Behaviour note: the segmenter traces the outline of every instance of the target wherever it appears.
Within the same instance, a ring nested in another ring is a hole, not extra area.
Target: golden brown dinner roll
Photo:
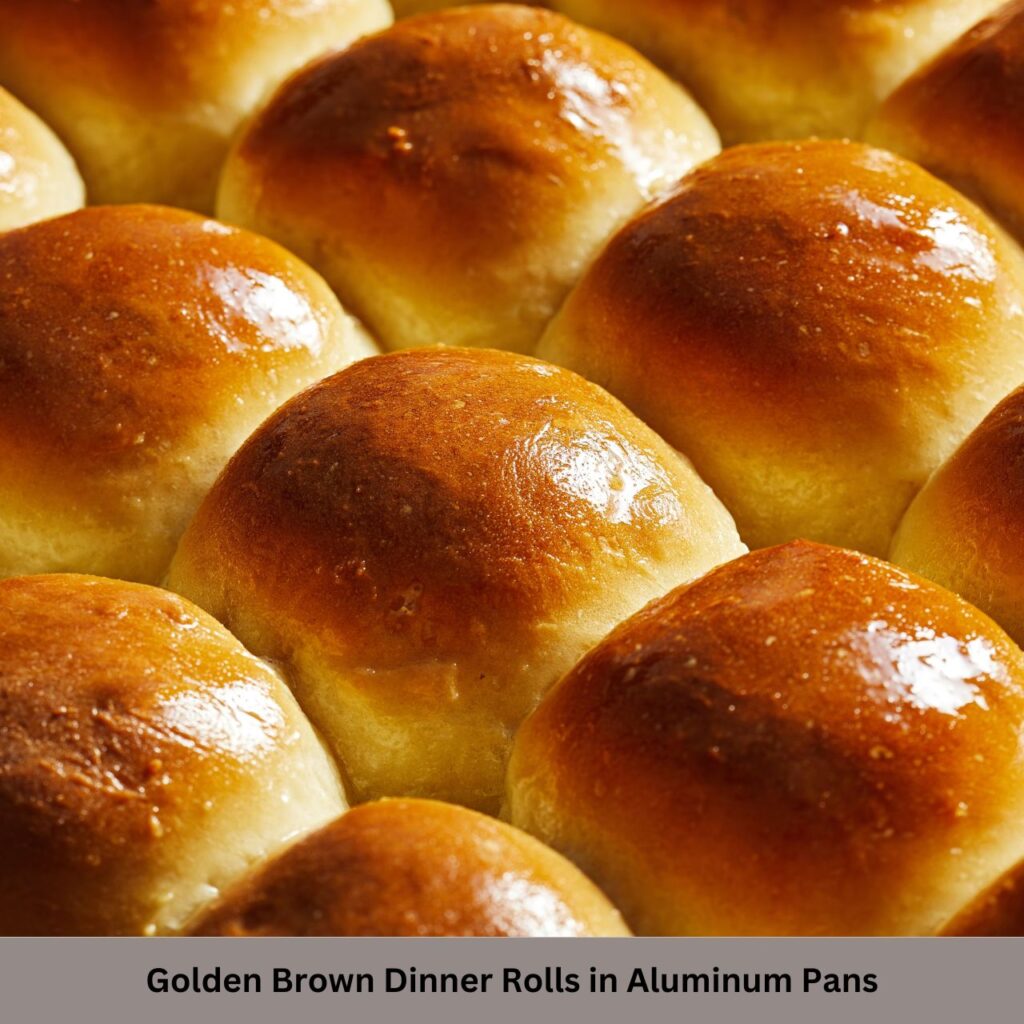
[[[860,144],[826,141],[735,147],[690,174],[675,190],[620,231],[596,260],[546,333],[537,354],[571,368],[607,388],[687,456],[732,512],[745,540],[752,548],[803,537],[883,555],[907,504],[929,475],[1006,392],[1024,379],[1024,260],[1018,247],[962,196],[905,160]]]
[[[1019,754],[1024,715],[1024,655],[992,621],[951,593],[870,557],[804,541],[741,557],[649,605],[606,638],[553,689],[519,731],[509,768],[507,810],[513,822],[569,856],[605,890],[637,932],[667,934],[929,934],[972,895],[1018,859],[1024,849],[1024,763]]]
[[[977,428],[947,462],[943,464],[912,503],[897,532],[891,552],[892,560],[953,590],[992,616],[1020,644],[1024,644],[1024,387],[1013,392]]]
[[[1008,2],[997,13],[968,32],[905,83],[885,102],[869,131],[870,137],[881,145],[911,157],[990,209],[1020,240],[1024,241],[1024,18],[1024,2]]]
[[[50,571],[80,571],[156,583],[166,570],[177,541],[198,502],[232,452],[267,414],[298,390],[373,349],[361,331],[343,312],[325,283],[307,267],[268,240],[181,211],[129,206],[91,208],[0,236],[0,576]]]
[[[483,809],[497,809],[511,733],[548,687],[613,625],[652,598],[744,551],[729,515],[687,464],[605,392],[574,375],[525,357],[488,350],[424,349],[366,360],[302,393],[262,425],[232,460],[191,522],[170,570],[170,585],[221,619],[255,652],[281,662],[296,695],[343,765],[354,797],[435,796]]]
[[[80,208],[84,202],[84,186],[73,160],[60,141],[44,123],[6,91],[0,88],[0,232]]]
[[[0,0],[0,83],[26,102],[56,129],[79,162],[92,203],[157,202],[211,212],[217,177],[231,136],[239,124],[285,76],[311,59],[390,23],[392,14],[386,0],[234,0],[230,3],[189,0],[126,3],[121,0]]]
[[[240,875],[255,860],[275,852],[289,839],[322,825],[345,809],[337,772],[283,682],[208,616],[183,599],[150,587],[84,576],[52,575],[0,581],[0,934],[146,934],[175,931],[197,906]]]
[[[943,925],[938,934],[945,936],[993,936],[1016,937],[1024,936],[1024,860],[1016,864],[980,893]]]
[[[696,163],[718,151],[717,135],[688,96],[628,47],[539,9],[488,4],[409,19],[308,67],[287,82],[243,134],[225,168],[218,201],[219,216],[279,240],[319,270],[347,304],[390,349],[432,344],[473,345],[529,351],[582,268],[615,227]]]
[[[900,81],[968,27],[998,7],[1001,0],[786,0],[633,0],[554,0],[552,6],[572,17],[624,39],[655,60],[687,86],[711,116],[726,143],[816,135],[859,137],[872,110]]]
[[[620,916],[599,891],[571,863],[527,835],[493,819],[453,805],[419,800],[387,800],[357,808],[257,868],[201,916],[190,930],[192,934],[230,936],[629,936]]]

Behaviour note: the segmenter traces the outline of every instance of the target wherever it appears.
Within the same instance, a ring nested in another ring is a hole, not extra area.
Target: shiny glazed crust
[[[271,241],[186,213],[156,206],[94,207],[0,236],[0,576],[49,571],[83,571],[154,583],[161,580],[185,524],[228,457],[260,421],[294,392],[375,349],[316,274]]]
[[[815,136],[859,138],[871,113],[896,85],[967,28],[999,6],[1000,0],[789,0],[741,0],[638,0],[628,4],[618,0],[554,0],[552,6],[569,16],[628,41],[685,84],[711,116],[727,145],[743,142]]]
[[[346,805],[334,767],[282,681],[205,613],[181,598],[150,587],[85,576],[47,575],[0,581],[0,891],[0,934],[150,934],[178,929],[195,907],[241,874],[250,863],[341,813]]]
[[[220,217],[272,236],[310,262],[389,349],[442,343],[529,351],[585,264],[614,229],[696,163],[718,152],[718,138],[700,110],[683,91],[627,46],[543,10],[511,5],[484,5],[411,18],[310,66],[288,81],[247,128],[226,166],[217,203]]]
[[[483,350],[431,349],[364,360],[297,397],[267,421],[233,458],[188,529],[171,569],[170,584],[226,623],[253,651],[284,662],[302,706],[330,741],[360,799],[384,795],[436,796],[495,810],[509,741],[516,726],[550,684],[612,626],[654,596],[743,551],[727,513],[687,464],[605,392],[570,373],[522,356]]]
[[[0,232],[23,226],[31,222],[66,213],[82,207],[84,201],[84,185],[72,159],[60,141],[44,123],[6,91],[0,88]]]
[[[1024,835],[1024,770],[1018,752],[1024,712],[1024,656],[992,621],[948,592],[865,555],[802,542],[752,553],[653,603],[612,632],[552,690],[517,735],[509,772],[506,811],[511,821],[569,856],[608,893],[636,932],[667,934],[928,934],[1018,858]]]
[[[232,0],[231,4],[196,0],[152,0],[144,3],[121,0],[0,0],[0,81],[56,129],[76,157],[93,203],[159,202],[212,213],[217,174],[235,129],[288,74],[309,60],[390,23],[392,15],[386,0]]]
[[[1024,389],[1018,389],[999,404],[930,480],[908,510],[895,537],[891,553],[892,560],[957,592],[993,617],[1020,644],[1024,644]]]
[[[912,158],[988,208],[1008,227],[1018,240],[1024,241],[1024,203],[1021,199],[1024,153],[1024,2],[1011,2],[955,42],[894,92],[882,107],[869,129],[869,137],[881,145]]]
[[[598,890],[571,864],[530,837],[491,818],[451,805],[418,800],[389,800],[361,806],[292,847],[251,874],[203,915],[189,931],[195,935],[264,936],[268,935],[550,937],[630,935],[620,917]]]
[[[967,200],[911,163],[860,143],[808,142],[735,147],[689,174],[676,189],[621,230],[596,260],[546,333],[537,354],[602,384],[689,458],[734,515],[744,540],[754,547],[805,537],[884,556],[901,515],[930,474],[1005,393],[1024,379],[1024,261],[1017,246]]]

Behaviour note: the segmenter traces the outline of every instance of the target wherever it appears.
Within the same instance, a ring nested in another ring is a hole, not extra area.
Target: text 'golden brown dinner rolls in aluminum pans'
[[[297,3],[292,0],[233,0],[232,4],[192,0],[162,0],[158,3],[126,3],[121,0],[0,0],[0,81],[55,128],[78,161],[92,203],[155,202],[212,212],[218,174],[234,130],[275,85],[309,60],[390,23],[392,16],[387,0],[319,0],[315,3]]]
[[[331,820],[346,808],[336,769],[281,679],[204,613],[180,597],[150,587],[84,576],[50,575],[0,581],[0,927],[2,934],[146,934],[172,932],[204,901],[284,843]]]
[[[552,6],[582,23],[601,28],[639,48],[687,86],[711,116],[726,143],[812,136],[859,137],[873,109],[899,82],[967,28],[999,6],[1000,0],[841,0],[738,0],[632,0],[554,0]]]
[[[506,811],[512,822],[569,856],[611,897],[635,932],[664,934],[928,934],[1024,853],[1024,765],[1019,754],[1024,712],[1024,655],[991,620],[953,594],[869,556],[801,541],[744,556],[653,603],[611,633],[552,690],[518,733],[509,768]]]
[[[989,415],[938,470],[910,506],[895,536],[891,552],[892,561],[954,590],[993,617],[1019,644],[1024,644],[1024,388],[1014,391]]]
[[[386,800],[356,808],[257,868],[192,923],[190,934],[230,936],[531,936],[536,937],[629,936],[620,916],[601,893],[571,863],[519,830],[461,807],[424,800]]]
[[[218,201],[218,216],[273,237],[312,263],[388,349],[439,343],[530,350],[585,264],[616,227],[695,164],[719,151],[717,136],[704,115],[684,92],[629,47],[545,11],[513,5],[483,5],[409,19],[310,66],[290,79],[248,126],[226,164]]]
[[[964,35],[900,87],[881,108],[867,133],[872,141],[910,157],[987,207],[1019,240],[1024,241],[1024,71],[1024,2],[1012,2]]]
[[[275,244],[249,233],[165,207],[93,207],[0,236],[0,576],[52,571],[78,571],[154,583],[162,577],[188,519],[230,455],[261,420],[296,391],[375,349],[317,274]]]
[[[526,357],[492,350],[420,349],[362,361],[296,397],[259,428],[228,465],[188,528],[171,568],[168,583],[222,620],[253,652],[280,661],[300,702],[342,762],[355,799],[402,795],[439,797],[483,809],[497,809],[512,733],[550,685],[612,626],[652,598],[744,551],[728,513],[687,463],[605,392],[575,375]]]
[[[805,537],[884,556],[903,511],[930,474],[997,402],[1024,378],[1024,259],[1018,246],[971,203],[912,163],[858,143],[813,141],[734,147],[691,173],[668,195],[621,229],[595,261],[545,334],[537,353],[605,386],[688,458],[735,516],[742,537],[753,548]]]
[[[0,88],[0,231],[6,231],[39,220],[73,211],[84,204],[84,187],[77,169],[70,155],[50,128],[6,91]]]

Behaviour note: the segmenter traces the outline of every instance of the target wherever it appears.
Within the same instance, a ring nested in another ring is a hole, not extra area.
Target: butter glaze
[[[718,151],[717,137],[700,111],[681,90],[626,46],[542,10],[509,5],[482,5],[409,19],[309,66],[286,83],[245,131],[224,171],[218,205],[219,215],[280,240],[322,272],[341,297],[390,349],[441,343],[529,350],[584,264],[619,224],[694,164]]]
[[[188,529],[171,569],[170,584],[222,619],[256,652],[289,664],[299,698],[345,764],[355,791],[364,797],[415,792],[493,808],[510,734],[551,683],[614,623],[678,581],[693,577],[744,550],[720,504],[687,464],[605,392],[569,372],[520,356],[480,350],[427,349],[366,360],[302,393],[262,425],[231,462]]]
[[[908,502],[932,472],[1009,388],[1024,379],[1024,262],[1017,247],[970,202],[911,163],[863,144],[814,141],[736,147],[705,163],[613,237],[545,333],[537,353],[607,387],[690,459],[733,512],[745,541],[756,547],[804,536],[884,555]]]
[[[885,102],[868,128],[868,136],[873,142],[909,156],[986,207],[1020,240],[1024,240],[1024,204],[1020,199],[1020,168],[1024,159],[1024,131],[1021,127],[1021,116],[1024,111],[1024,4],[1016,0],[1000,7],[993,15],[972,28],[902,84]]]
[[[521,832],[495,820],[455,806],[416,800],[388,800],[358,807],[258,869],[197,920],[190,933],[200,935],[572,937],[629,935],[618,914],[591,883],[569,863]]]
[[[279,676],[251,655],[209,616],[177,596],[149,587],[86,576],[46,575],[0,581],[0,837],[3,849],[0,876],[0,931],[4,934],[148,934],[175,930],[212,889],[237,877],[253,857],[267,855],[297,834],[320,825],[346,807],[336,773]]]
[[[1017,858],[1024,843],[1021,742],[1024,725],[1024,655],[992,622],[952,594],[874,558],[802,541],[744,556],[656,601],[612,632],[553,689],[519,731],[510,765],[506,809],[512,821],[569,856],[612,897],[635,931],[667,934],[927,934]]]
[[[0,236],[0,504],[0,575],[73,568],[156,583],[165,571],[187,519],[229,455],[260,420],[299,389],[374,349],[315,273],[269,240],[182,211],[130,205],[90,208]]]

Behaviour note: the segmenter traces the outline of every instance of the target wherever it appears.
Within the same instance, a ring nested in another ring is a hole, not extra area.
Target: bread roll
[[[471,345],[529,351],[584,266],[614,229],[662,189],[719,148],[714,130],[690,98],[630,48],[547,12],[519,6],[486,5],[412,18],[312,65],[285,84],[243,134],[225,168],[218,199],[219,216],[278,239],[321,271],[345,303],[392,349],[434,344]]]
[[[741,557],[650,605],[608,636],[554,688],[519,731],[509,768],[507,812],[512,822],[569,856],[604,889],[637,933],[750,935],[930,934],[971,896],[1017,860],[1024,849],[1024,764],[1019,753],[1024,714],[1024,655],[991,620],[947,591],[867,556],[803,541]]]
[[[1001,0],[763,0],[633,0],[554,0],[553,7],[572,17],[618,36],[640,49],[685,84],[710,114],[726,143],[812,136],[859,137],[872,110],[900,81],[968,27],[998,7]]]
[[[79,571],[153,583],[162,578],[185,524],[229,456],[260,421],[294,392],[374,349],[317,275],[270,241],[190,214],[161,208],[124,206],[88,209],[0,236],[0,576],[52,571]]]
[[[239,124],[281,80],[309,60],[390,23],[392,14],[386,0],[233,0],[229,3],[188,0],[125,3],[121,0],[0,0],[0,82],[52,124],[79,162],[92,203],[155,202],[212,212],[217,176],[231,137]]]
[[[51,575],[0,581],[0,934],[149,934],[175,931],[196,908],[255,861],[340,814],[346,805],[334,767],[280,678],[205,614],[179,597],[149,587],[85,576]]]
[[[59,140],[43,122],[7,92],[0,87],[0,232],[80,208],[84,202],[84,186],[73,160]]]
[[[891,555],[892,560],[957,592],[993,617],[1020,644],[1024,645],[1024,387],[1010,394],[979,426],[933,476],[909,508],[894,539]]]
[[[430,796],[496,811],[512,733],[548,687],[613,625],[653,597],[743,551],[728,513],[686,463],[607,394],[574,375],[523,356],[482,350],[429,349],[368,359],[302,393],[262,425],[233,459],[191,522],[172,565],[169,584],[220,618],[255,652],[281,662],[301,703],[343,764],[352,795],[362,801],[381,796]]]
[[[970,30],[900,87],[885,103],[868,131],[871,138],[880,144],[910,157],[987,207],[1020,241],[1024,241],[1024,176],[1024,3],[1017,1],[1003,5],[995,15]]]
[[[962,196],[905,160],[860,144],[821,141],[736,147],[694,171],[674,191],[623,228],[598,257],[546,333],[538,353],[603,385],[690,459],[737,519],[741,535],[753,548],[804,537],[884,556],[906,506],[931,473],[1002,396],[1024,379],[1024,260],[1018,247]]]
[[[523,833],[493,819],[452,805],[418,800],[387,800],[359,807],[295,845],[249,875],[194,923],[191,934],[213,936],[420,936],[532,937],[629,936],[619,915],[598,890],[569,862]]]

